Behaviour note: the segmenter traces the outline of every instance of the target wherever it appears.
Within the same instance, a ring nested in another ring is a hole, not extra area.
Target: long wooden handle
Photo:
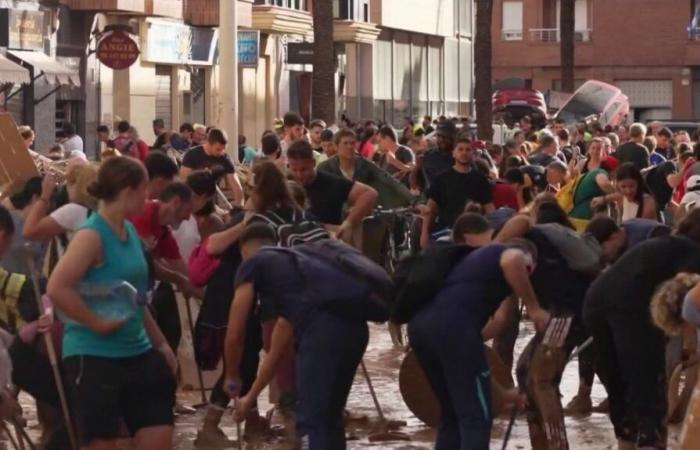
[[[75,450],[79,449],[74,429],[72,425],[72,421],[64,388],[58,364],[58,360],[51,334],[49,333],[43,333],[44,340],[51,366],[59,396],[67,430],[71,444],[71,447]],[[25,262],[29,270],[31,280],[40,316],[44,310],[41,292],[35,265],[33,251],[25,244],[24,253]]]

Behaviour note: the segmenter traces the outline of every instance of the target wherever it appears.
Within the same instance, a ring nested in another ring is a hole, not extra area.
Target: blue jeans
[[[368,343],[369,335],[367,324],[356,320],[346,319],[327,312],[317,312],[305,328],[297,343],[296,366],[298,403],[297,416],[297,432],[302,443],[301,448],[312,450],[342,450],[346,449],[344,421],[344,409],[357,369]]]
[[[408,325],[408,333],[411,345],[421,366],[424,371],[441,406],[442,415],[435,446],[435,450],[489,450],[491,424],[490,373],[483,349],[480,327],[474,323],[473,316],[466,308],[454,308],[442,302],[438,304],[431,304],[418,313]]]

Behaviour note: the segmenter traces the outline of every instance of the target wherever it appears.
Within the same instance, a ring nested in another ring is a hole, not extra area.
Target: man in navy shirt
[[[254,308],[256,296],[260,303],[261,316],[277,317],[270,349],[248,394],[239,399],[236,410],[236,420],[243,421],[259,394],[274,376],[276,363],[295,337],[298,406],[297,411],[297,432],[303,447],[313,450],[344,449],[345,445],[343,411],[357,369],[368,342],[368,327],[361,314],[370,298],[370,291],[367,286],[325,262],[275,247],[276,235],[268,225],[251,223],[241,235],[239,243],[244,261],[236,276],[236,288],[230,314],[225,346],[227,390],[231,396],[238,396],[241,384],[238,366],[245,346],[246,320]],[[343,302],[342,313],[329,305]],[[313,292],[308,289],[307,282],[313,282]],[[355,309],[350,315],[347,309]],[[308,277],[313,272],[313,281]]]

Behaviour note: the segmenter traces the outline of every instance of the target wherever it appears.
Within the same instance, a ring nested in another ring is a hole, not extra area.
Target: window
[[[350,20],[358,22],[369,22],[369,0],[333,0],[333,9],[334,17],[345,20]]]
[[[506,0],[503,2],[502,27],[502,40],[522,40],[523,20],[523,3],[519,0]]]
[[[444,42],[445,87],[445,100],[455,102],[455,103],[459,101],[459,68],[458,64],[459,60],[459,50],[458,41],[454,39],[446,38]]]
[[[455,28],[460,35],[467,36],[471,36],[472,30],[472,0],[455,0]]]
[[[253,4],[260,5],[265,5],[274,6],[292,9],[304,11],[307,11],[307,0],[255,0]]]
[[[392,42],[389,40],[384,40],[380,39],[375,42],[374,52],[374,61],[373,65],[374,73],[373,79],[374,87],[374,98],[380,100],[388,100],[392,99],[392,94],[391,90],[392,82]]]

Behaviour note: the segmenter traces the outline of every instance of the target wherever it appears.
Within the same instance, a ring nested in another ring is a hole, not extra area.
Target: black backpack
[[[276,213],[271,211],[266,213],[255,214],[253,217],[266,223],[272,227],[276,232],[279,244],[283,247],[292,247],[306,243],[330,239],[328,231],[318,222],[307,216],[306,212],[298,209],[294,209],[292,215],[291,221],[285,220]]]
[[[429,247],[417,255],[400,262],[394,275],[395,292],[394,307],[391,317],[392,322],[402,324],[408,323],[421,309],[432,301],[443,286],[445,280],[455,265],[476,248],[464,245],[445,244]]]

